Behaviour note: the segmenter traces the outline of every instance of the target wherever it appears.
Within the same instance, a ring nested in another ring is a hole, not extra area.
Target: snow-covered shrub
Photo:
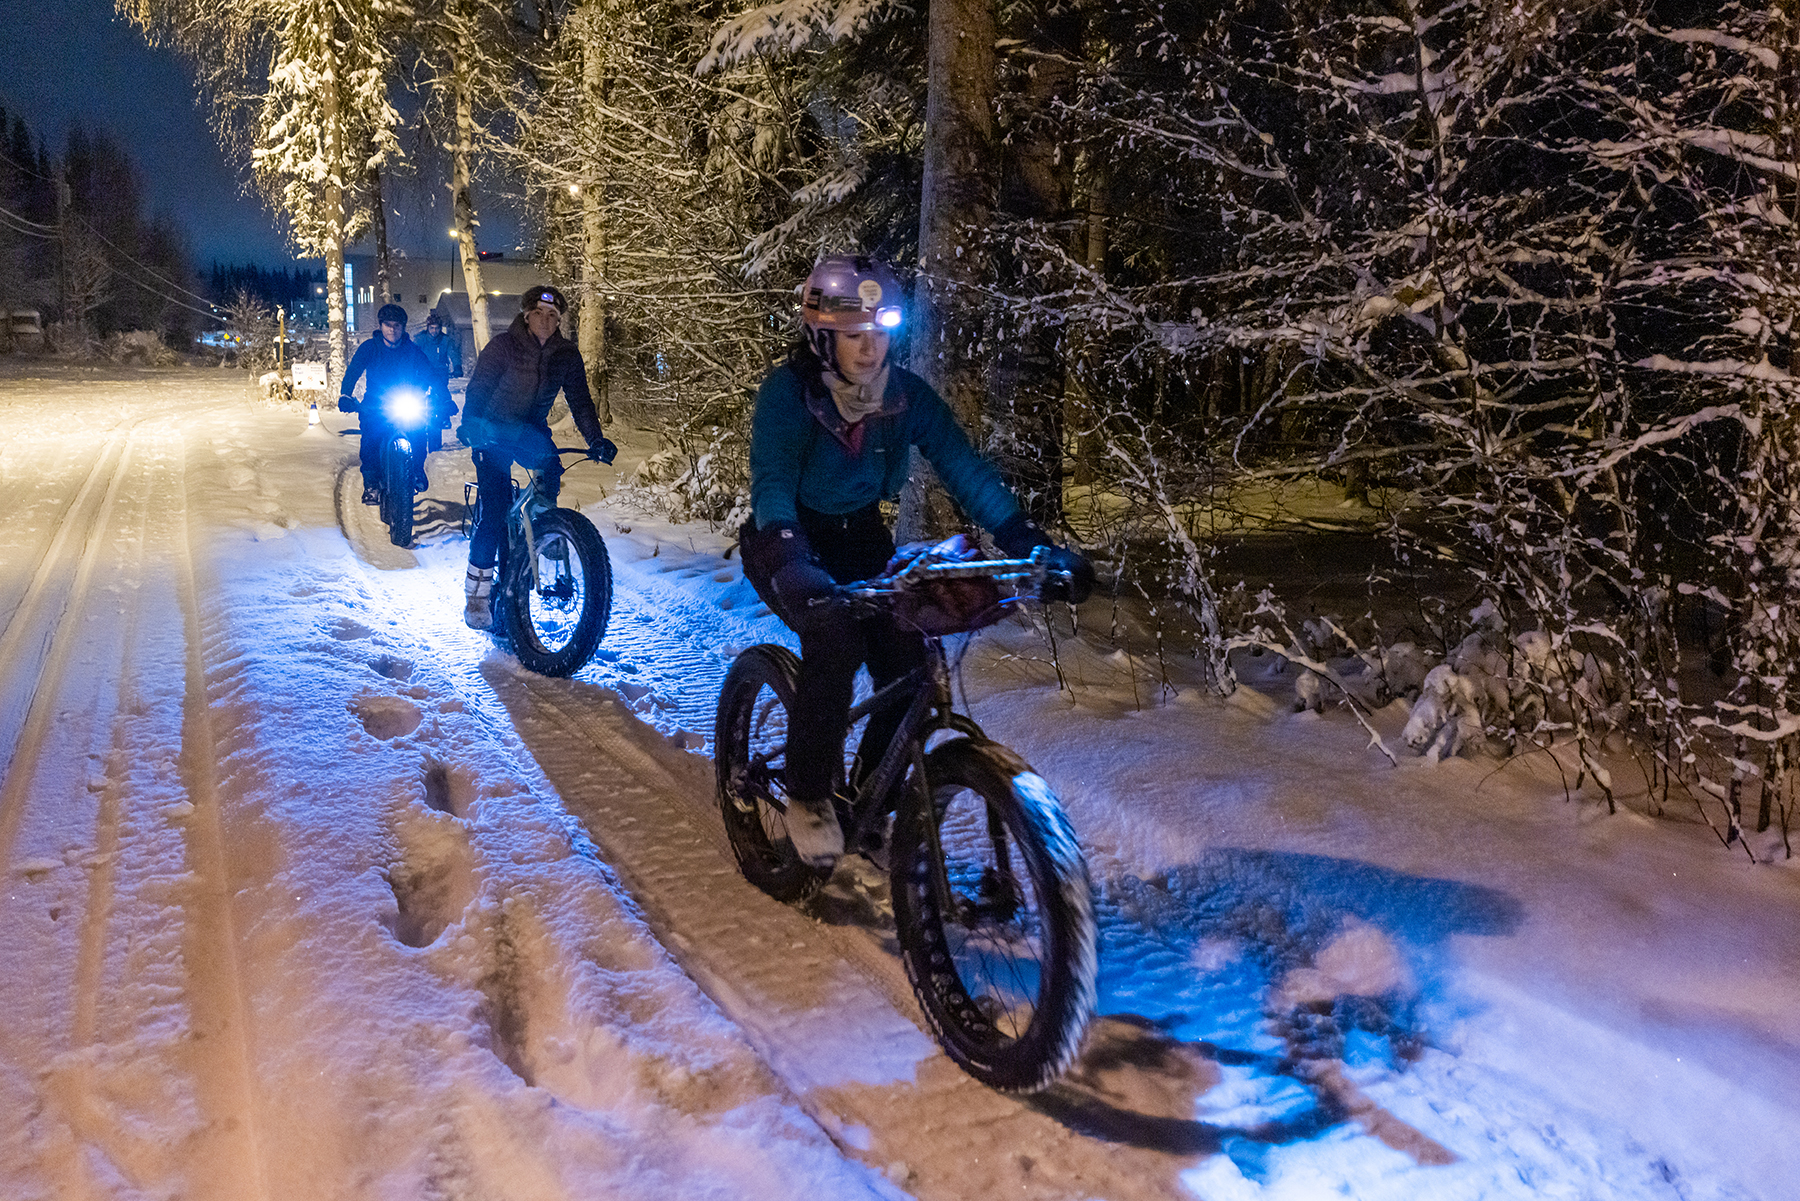
[[[44,333],[44,345],[57,356],[68,358],[92,358],[99,353],[99,344],[90,325],[82,321],[55,321],[46,326]]]
[[[1477,669],[1468,673],[1458,671],[1446,663],[1435,667],[1425,676],[1420,696],[1400,737],[1405,745],[1427,757],[1440,759],[1485,749],[1487,728],[1493,699],[1492,678]]]
[[[698,520],[733,528],[748,517],[747,459],[735,432],[715,430],[709,444],[697,452],[669,446],[642,461],[622,490],[638,504],[681,521]]]
[[[116,333],[108,336],[103,343],[103,353],[114,362],[161,366],[171,365],[179,359],[168,349],[156,331],[134,330]]]

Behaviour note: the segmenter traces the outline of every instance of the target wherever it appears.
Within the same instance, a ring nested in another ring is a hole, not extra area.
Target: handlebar
[[[611,458],[601,459],[593,456],[589,448],[585,447],[569,447],[557,446],[553,448],[559,456],[573,454],[577,455],[610,465]]]
[[[930,563],[922,555],[896,574],[843,584],[839,591],[846,596],[869,598],[899,594],[912,586],[929,580],[987,578],[1006,583],[1027,582],[1036,590],[1049,578],[1056,578],[1068,583],[1071,573],[1049,568],[1045,561],[1051,547],[1041,546],[1034,549],[1029,557],[1017,559],[979,559]]]

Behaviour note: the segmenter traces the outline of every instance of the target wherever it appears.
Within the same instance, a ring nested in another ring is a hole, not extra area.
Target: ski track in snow
[[[1175,868],[1148,867],[1107,781],[1063,777],[1100,886],[1102,1016],[1067,1083],[1028,1103],[975,1086],[923,1034],[895,947],[882,873],[853,858],[805,912],[771,902],[739,877],[715,810],[708,744],[718,685],[734,653],[759,640],[792,641],[759,605],[721,543],[597,498],[613,474],[577,465],[565,486],[606,537],[616,574],[613,618],[597,659],[571,681],[537,678],[461,624],[461,481],[472,476],[465,451],[433,455],[414,549],[395,548],[359,497],[354,444],[193,372],[93,385],[0,380],[15,430],[0,450],[0,496],[15,519],[0,531],[0,756],[0,855],[8,906],[0,953],[33,969],[0,982],[0,1107],[25,1119],[0,1137],[0,1196],[848,1197],[855,1196],[1106,1198],[1777,1198],[1782,1172],[1733,1171],[1637,1131],[1632,1096],[1599,1105],[1608,1055],[1628,1069],[1643,1055],[1626,1036],[1464,962],[1466,948],[1520,927],[1519,901],[1499,890],[1314,855],[1233,849],[1230,828],[1182,832],[1205,850]],[[1002,625],[978,641],[967,670],[977,717],[1056,780],[1073,744],[1109,738],[1103,690],[1069,710],[1030,630]],[[1773,1137],[1793,1108],[1694,1067],[1675,1086]],[[1148,720],[1270,721],[1267,710],[1196,707],[1193,695]],[[1112,661],[1065,642],[1068,667],[1100,679]],[[1579,1067],[1566,1075],[1523,1063],[1520,1042]]]

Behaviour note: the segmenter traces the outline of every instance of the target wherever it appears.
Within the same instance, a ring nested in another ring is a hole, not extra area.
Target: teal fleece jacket
[[[993,466],[976,454],[945,401],[921,378],[897,366],[891,369],[882,408],[854,427],[846,425],[821,383],[807,389],[792,363],[776,367],[759,388],[752,422],[750,456],[752,516],[759,530],[798,522],[798,505],[826,515],[846,515],[881,499],[895,500],[907,480],[910,447],[917,446],[952,496],[970,518],[991,532],[1021,513],[1020,506]]]

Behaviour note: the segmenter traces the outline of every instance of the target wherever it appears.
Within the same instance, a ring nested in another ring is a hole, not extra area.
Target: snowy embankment
[[[0,1196],[986,1197],[1783,1198],[1800,1165],[1789,1131],[1800,1117],[1800,872],[1718,852],[1704,828],[1605,812],[1541,759],[1387,763],[1343,712],[1290,714],[1253,686],[1222,702],[1181,680],[1168,698],[1130,655],[1059,638],[1064,691],[1034,630],[1003,624],[976,641],[963,671],[975,717],[1054,782],[1088,849],[1102,901],[1101,1022],[1070,1083],[1030,1106],[974,1088],[922,1035],[893,951],[880,875],[852,862],[806,915],[768,902],[737,878],[711,805],[710,708],[726,663],[742,645],[785,635],[755,601],[718,533],[649,520],[618,501],[615,470],[578,465],[568,489],[607,537],[618,583],[613,625],[597,661],[571,682],[535,678],[460,624],[462,453],[435,455],[415,552],[390,547],[342,473],[355,444],[199,372],[49,380],[3,377],[0,670],[0,853],[7,908],[0,949],[18,969],[0,981],[0,1108],[24,1118],[0,1132]],[[1398,706],[1376,716],[1390,740],[1406,716]]]

